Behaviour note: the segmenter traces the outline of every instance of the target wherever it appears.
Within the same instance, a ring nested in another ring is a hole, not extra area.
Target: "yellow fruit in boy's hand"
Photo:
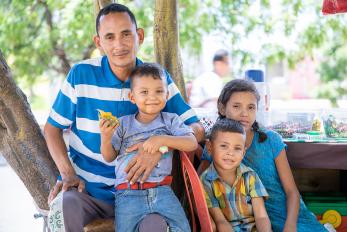
[[[116,126],[118,127],[120,123],[119,122],[118,118],[114,116],[113,116],[111,112],[106,112],[102,110],[98,109],[96,110],[100,113],[98,114],[99,120],[103,119],[107,120],[111,122],[110,126]]]

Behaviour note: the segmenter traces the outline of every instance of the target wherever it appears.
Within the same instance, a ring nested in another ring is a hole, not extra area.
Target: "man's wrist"
[[[72,178],[77,177],[77,176],[74,170],[68,170],[70,171],[65,171],[61,172],[61,175],[62,179],[68,179]]]

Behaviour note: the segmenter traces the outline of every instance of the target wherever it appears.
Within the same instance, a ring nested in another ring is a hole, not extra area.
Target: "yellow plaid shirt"
[[[241,163],[237,170],[237,175],[233,186],[230,186],[223,181],[218,175],[218,174],[212,162],[208,169],[201,175],[200,179],[203,185],[206,200],[208,208],[214,208],[216,207],[221,209],[225,217],[231,224],[236,232],[239,231],[255,231],[255,222],[252,205],[251,198],[260,197],[268,198],[268,194],[258,175],[250,168]]]

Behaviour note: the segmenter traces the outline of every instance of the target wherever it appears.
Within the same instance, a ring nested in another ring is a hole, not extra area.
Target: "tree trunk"
[[[177,0],[155,0],[154,25],[154,45],[156,57],[157,62],[167,69],[172,76],[181,93],[183,97],[187,100],[184,81],[182,68],[182,64],[179,47],[179,41],[177,21]]]
[[[103,8],[111,3],[114,3],[118,1],[114,0],[94,0],[94,12],[95,18],[96,18],[101,8],[102,10]]]
[[[39,127],[33,116],[25,95],[16,85],[13,79],[12,74],[0,50],[0,152],[5,158],[9,164],[21,179],[33,198],[35,202],[40,209],[48,209],[47,199],[50,188],[55,183],[58,172],[56,167],[50,155],[43,136]]]

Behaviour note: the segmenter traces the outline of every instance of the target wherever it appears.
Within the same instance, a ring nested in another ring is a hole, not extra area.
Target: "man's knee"
[[[82,207],[82,200],[81,195],[83,194],[79,192],[74,190],[69,190],[71,191],[67,191],[62,194],[62,201],[64,212],[73,211],[74,213],[78,213],[79,209],[80,211]]]

